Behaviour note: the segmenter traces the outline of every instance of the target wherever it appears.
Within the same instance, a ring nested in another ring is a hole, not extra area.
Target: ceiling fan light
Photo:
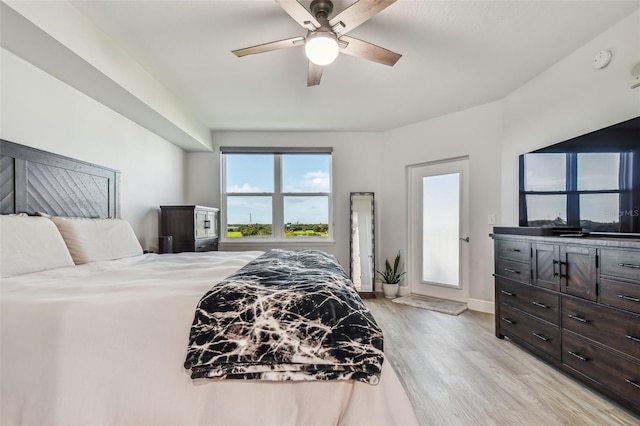
[[[321,66],[327,65],[333,62],[337,57],[339,53],[339,47],[336,36],[329,32],[318,32],[308,36],[305,45],[305,52],[308,59],[315,64]]]

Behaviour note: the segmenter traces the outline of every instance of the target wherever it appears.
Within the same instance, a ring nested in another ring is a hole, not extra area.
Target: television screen
[[[541,149],[520,156],[520,226],[545,227],[567,227],[578,228],[591,233],[629,233],[640,234],[640,116],[633,119]]]

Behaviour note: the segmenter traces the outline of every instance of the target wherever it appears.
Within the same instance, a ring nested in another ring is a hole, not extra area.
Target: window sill
[[[294,240],[254,239],[241,240],[243,241],[228,240],[219,242],[219,250],[258,250],[266,250],[272,248],[287,248],[298,249],[324,247],[330,247],[335,246],[335,241],[332,239],[326,239],[320,240],[314,239]]]

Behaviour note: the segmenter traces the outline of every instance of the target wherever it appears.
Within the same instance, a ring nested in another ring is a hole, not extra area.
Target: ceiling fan
[[[333,10],[333,3],[329,0],[313,0],[310,5],[310,12],[296,0],[275,0],[283,10],[287,13],[300,25],[308,31],[306,37],[299,36],[240,49],[232,51],[238,57],[298,46],[305,46],[305,52],[309,60],[307,86],[319,85],[322,75],[324,66],[333,62],[340,52],[390,66],[395,65],[402,55],[373,44],[345,35],[397,0],[359,0],[334,17],[329,18]]]

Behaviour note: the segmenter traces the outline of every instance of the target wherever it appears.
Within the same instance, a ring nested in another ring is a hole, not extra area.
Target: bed
[[[330,425],[408,425],[417,424],[413,409],[395,372],[383,357],[378,374],[361,375],[343,371],[327,374],[323,362],[321,373],[290,371],[255,375],[255,361],[250,357],[251,369],[233,367],[220,377],[219,368],[194,371],[208,359],[192,349],[201,349],[198,333],[198,314],[205,300],[214,300],[217,307],[229,294],[211,296],[212,290],[236,286],[260,269],[260,260],[274,253],[252,252],[215,252],[163,255],[142,253],[129,224],[119,217],[118,172],[2,141],[0,161],[3,184],[12,175],[12,189],[2,189],[2,203],[2,251],[0,367],[1,424],[68,425],[106,424],[185,425]],[[354,357],[367,373],[374,372],[379,358],[359,349]],[[90,198],[82,190],[68,191],[69,185],[90,190]],[[52,195],[59,186],[66,195]],[[374,344],[372,354],[382,348]],[[285,256],[300,256],[288,251]],[[43,201],[40,191],[48,194]],[[359,307],[357,299],[349,301]],[[29,216],[15,214],[26,211]]]

